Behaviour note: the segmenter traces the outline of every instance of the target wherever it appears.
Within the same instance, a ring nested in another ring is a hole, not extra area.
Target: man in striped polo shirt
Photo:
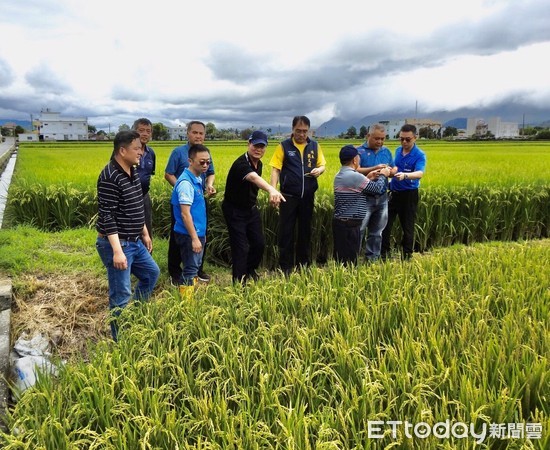
[[[344,263],[357,263],[360,239],[360,228],[367,211],[367,195],[384,193],[386,188],[386,180],[391,170],[387,167],[371,171],[366,177],[357,171],[360,159],[358,150],[352,145],[347,145],[341,148],[339,156],[342,167],[336,175],[334,181],[334,199],[335,203],[333,223],[334,257],[337,261]]]
[[[138,301],[149,298],[156,284],[160,271],[156,263],[151,256],[152,242],[145,224],[145,218],[142,187],[136,168],[143,154],[139,133],[135,131],[121,131],[115,136],[113,153],[110,161],[100,173],[97,184],[98,202],[98,215],[96,227],[98,234],[96,246],[99,255],[107,270],[109,289],[109,307],[112,311],[111,330],[113,338],[116,342],[118,335],[118,327],[116,318],[132,298],[131,273],[139,279],[132,297]]]

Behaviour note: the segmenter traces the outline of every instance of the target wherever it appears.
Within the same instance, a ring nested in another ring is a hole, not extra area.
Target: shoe
[[[170,282],[172,286],[177,287],[181,285],[181,283],[179,279],[174,277],[170,277]]]
[[[211,280],[211,276],[205,272],[203,271],[199,271],[197,275],[198,279],[203,282],[207,283]]]

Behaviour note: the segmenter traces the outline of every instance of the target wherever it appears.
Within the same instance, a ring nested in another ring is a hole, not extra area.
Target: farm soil
[[[13,344],[25,332],[29,338],[40,333],[51,341],[52,353],[68,360],[82,356],[86,359],[89,344],[111,337],[107,321],[108,313],[107,299],[108,295],[106,281],[90,275],[79,275],[78,277],[56,274],[57,275],[40,276],[26,275],[20,278],[14,289],[14,301],[12,305],[11,326],[11,339]]]

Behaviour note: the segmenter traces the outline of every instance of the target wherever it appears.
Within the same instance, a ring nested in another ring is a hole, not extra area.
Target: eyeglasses
[[[202,166],[209,165],[211,164],[211,160],[201,160],[197,162]]]
[[[399,138],[401,142],[406,142],[408,143],[410,142],[415,138],[411,137],[401,137]]]
[[[295,129],[294,128],[293,133],[298,134],[307,134],[309,130],[307,129]]]

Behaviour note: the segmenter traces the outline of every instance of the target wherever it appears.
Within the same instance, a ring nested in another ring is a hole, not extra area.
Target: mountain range
[[[548,126],[550,122],[550,109],[538,109],[530,106],[511,104],[501,104],[497,106],[484,108],[465,108],[449,111],[444,110],[427,112],[414,110],[392,111],[354,118],[333,118],[317,126],[312,126],[316,131],[317,137],[326,137],[336,136],[347,131],[353,125],[358,132],[362,126],[367,126],[380,121],[395,121],[413,118],[424,119],[430,119],[441,122],[443,126],[452,126],[458,129],[465,129],[467,118],[473,117],[487,120],[493,117],[498,117],[505,122],[516,122],[520,126]]]

